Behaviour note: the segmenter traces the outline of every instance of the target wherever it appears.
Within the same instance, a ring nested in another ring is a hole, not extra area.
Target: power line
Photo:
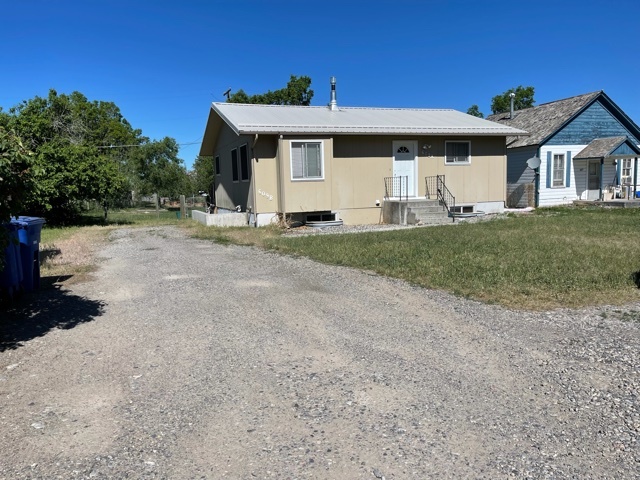
[[[145,144],[141,144],[121,145],[112,145],[96,146],[96,148],[123,148],[142,147],[150,144],[146,143]],[[183,143],[177,143],[178,147],[179,146],[193,145],[201,143],[201,139],[200,141],[189,142]]]

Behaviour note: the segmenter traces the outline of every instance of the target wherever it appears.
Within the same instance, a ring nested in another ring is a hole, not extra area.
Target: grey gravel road
[[[329,266],[243,247],[222,246],[187,238],[179,229],[161,228],[117,230],[101,253],[103,258],[94,281],[42,293],[29,310],[4,312],[0,358],[0,478],[255,479],[460,479],[539,478],[552,479],[640,479],[640,403],[640,305],[572,311],[522,313],[469,301],[356,270]]]

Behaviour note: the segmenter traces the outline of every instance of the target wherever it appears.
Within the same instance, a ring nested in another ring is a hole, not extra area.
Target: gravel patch
[[[170,227],[115,230],[101,253],[100,267],[94,281],[31,296],[31,306],[1,312],[0,392],[0,479],[31,478],[164,478],[400,479],[409,478],[638,479],[640,419],[640,305],[542,312],[519,312],[455,297],[366,272],[235,246],[223,246],[184,237],[183,231]]]
[[[428,228],[438,226],[452,226],[467,223],[475,223],[487,221],[503,219],[507,218],[507,214],[488,214],[479,216],[458,217],[449,223],[441,224],[421,224],[409,225],[387,224],[349,225],[322,227],[311,227],[304,225],[291,228],[285,231],[284,236],[298,236],[321,235],[387,231],[412,229],[417,228]],[[512,212],[519,214],[527,214],[528,212]]]

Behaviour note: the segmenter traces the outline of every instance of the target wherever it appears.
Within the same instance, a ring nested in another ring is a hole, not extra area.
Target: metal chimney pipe
[[[331,76],[333,77],[330,77],[331,89],[330,111],[334,111],[338,109],[336,97],[336,80],[335,76]]]
[[[510,98],[510,119],[513,119],[514,117],[514,102],[515,94],[516,93],[512,92],[509,94]]]

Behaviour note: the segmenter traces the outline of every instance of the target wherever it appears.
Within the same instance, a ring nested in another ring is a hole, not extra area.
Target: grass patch
[[[89,227],[76,227],[44,228],[41,235],[40,250],[40,270],[43,286],[46,287],[61,282],[74,283],[88,279],[93,271],[97,268],[95,256],[95,250],[106,242],[107,233],[115,227],[87,226]]]
[[[109,210],[108,221],[104,221],[102,210],[95,210],[84,213],[77,221],[77,225],[60,227],[45,225],[42,230],[40,241],[41,277],[45,286],[62,281],[69,283],[86,280],[97,267],[94,254],[96,249],[105,243],[109,232],[120,226],[142,227],[160,225],[175,225],[192,222],[179,220],[174,212],[162,209],[158,213],[153,209],[132,209]]]
[[[237,227],[208,227],[196,222],[184,222],[181,226],[187,229],[192,237],[205,240],[210,240],[223,245],[233,244],[249,246],[256,246],[262,248],[269,248],[272,242],[279,238],[282,233],[282,229],[274,225],[259,228]]]
[[[458,295],[516,308],[539,309],[605,304],[622,304],[640,299],[638,287],[634,281],[640,270],[640,212],[633,209],[555,208],[538,210],[534,215],[502,218],[480,223],[360,234],[269,239],[267,246],[283,253],[307,256],[321,262],[370,270],[380,274],[403,279],[424,287],[446,290]]]

